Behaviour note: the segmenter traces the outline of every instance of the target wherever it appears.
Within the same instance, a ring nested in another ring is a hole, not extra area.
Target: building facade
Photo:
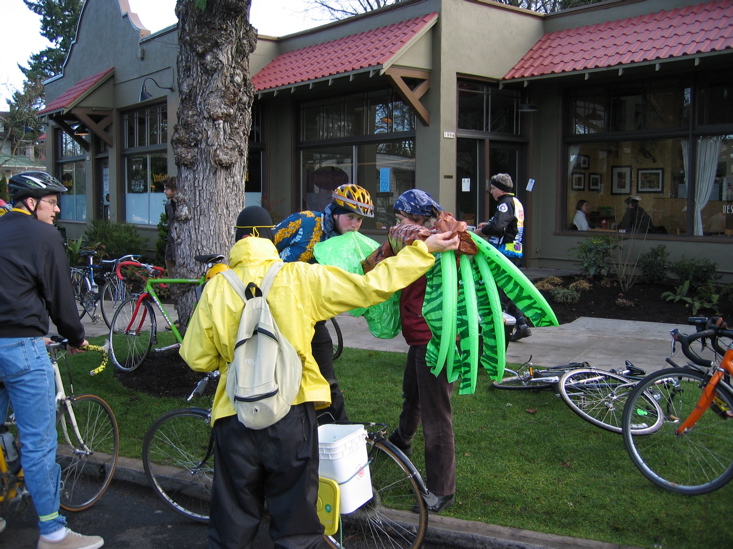
[[[363,231],[379,240],[393,221],[391,206],[400,192],[416,186],[429,192],[447,209],[473,226],[493,214],[487,183],[493,173],[509,172],[526,209],[525,267],[572,268],[571,248],[594,234],[613,234],[625,239],[640,252],[664,243],[674,260],[684,257],[709,258],[717,263],[721,274],[733,277],[733,260],[725,252],[733,237],[733,55],[733,0],[611,0],[546,16],[484,0],[410,0],[380,10],[285,37],[261,37],[249,63],[256,91],[246,184],[246,204],[262,203],[276,220],[302,209],[322,209],[339,183],[354,182],[366,187],[375,199],[376,217],[364,222]],[[87,0],[62,74],[47,82],[48,169],[70,186],[61,213],[70,235],[79,235],[90,220],[100,218],[133,223],[153,237],[163,206],[162,179],[176,171],[170,144],[178,104],[176,72],[177,27],[149,34],[129,10],[126,0]],[[610,231],[622,222],[631,195],[652,218],[652,229],[639,233]],[[592,231],[580,232],[570,229],[578,200],[590,202]]]

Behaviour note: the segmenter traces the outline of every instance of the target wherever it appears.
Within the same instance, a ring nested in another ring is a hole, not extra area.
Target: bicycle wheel
[[[60,504],[62,508],[68,511],[80,511],[88,508],[100,499],[110,485],[117,465],[119,446],[119,433],[116,419],[109,405],[102,399],[94,395],[87,394],[69,398],[71,412],[65,406],[61,410],[57,425],[58,440],[57,461],[61,468]],[[78,436],[72,421],[72,413],[78,429]]]
[[[109,277],[105,282],[100,291],[100,305],[102,316],[108,328],[111,328],[114,314],[119,305],[130,295],[127,284],[123,281],[115,277]]]
[[[558,383],[559,393],[568,406],[579,416],[594,425],[612,432],[621,433],[622,429],[622,420],[624,405],[628,396],[636,385],[636,382],[617,374],[593,369],[579,369],[569,371],[562,376]],[[635,434],[644,434],[659,426],[638,423],[630,427]],[[660,407],[656,402],[647,392],[640,397],[648,401],[644,404],[649,408]],[[660,408],[655,416],[661,416]]]
[[[90,283],[86,277],[84,271],[72,267],[71,272],[71,280],[78,313],[80,318],[81,318],[88,313],[92,316],[93,304],[93,295]]]
[[[148,356],[156,333],[156,318],[151,304],[143,298],[138,307],[138,296],[131,296],[120,305],[113,317],[109,340],[110,344],[110,356],[116,367],[122,371],[130,372],[138,368]]]
[[[333,344],[333,360],[339,358],[342,353],[343,349],[343,336],[340,327],[337,322],[335,316],[327,324],[329,331]]]
[[[155,492],[175,511],[184,516],[199,522],[208,522],[209,516],[210,495],[214,471],[213,439],[211,435],[209,411],[198,408],[172,410],[158,418],[147,431],[143,443],[143,462],[145,473]]]
[[[643,379],[628,397],[623,416],[623,435],[626,448],[632,460],[641,473],[655,484],[670,491],[693,495],[709,493],[725,485],[733,476],[733,421],[723,410],[733,410],[733,396],[726,386],[719,385],[716,389],[716,401],[703,414],[692,428],[683,434],[677,434],[676,430],[695,409],[704,387],[705,373],[689,368],[673,368],[656,372]],[[640,422],[653,423],[658,421],[660,426],[652,432],[643,436],[636,436],[630,426]],[[649,408],[647,395],[651,395],[660,405],[656,408]],[[659,419],[653,416],[662,411]]]
[[[340,529],[332,536],[323,536],[328,546],[333,548],[356,547],[372,548],[377,547],[404,548],[415,548],[421,545],[427,528],[428,515],[418,482],[419,474],[412,463],[389,442],[376,442],[367,439],[369,465],[372,487],[372,498],[357,510],[347,515],[342,515]]]

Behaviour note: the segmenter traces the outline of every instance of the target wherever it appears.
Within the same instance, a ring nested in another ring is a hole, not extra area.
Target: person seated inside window
[[[588,200],[578,200],[576,207],[576,212],[570,229],[581,231],[588,231],[590,228],[587,217],[590,210],[590,206]]]
[[[626,198],[624,202],[626,203],[627,209],[621,221],[617,227],[620,230],[643,233],[655,232],[655,230],[651,217],[639,204],[641,200],[640,196],[633,195]]]

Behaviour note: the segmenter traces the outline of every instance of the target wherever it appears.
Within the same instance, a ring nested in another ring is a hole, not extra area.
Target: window
[[[516,135],[521,135],[520,119],[518,109],[521,97],[520,92],[506,89],[501,89],[497,86],[483,83],[464,80],[458,80],[458,128],[468,130]]]
[[[157,225],[164,210],[165,195],[163,193],[163,182],[168,176],[166,147],[167,139],[167,106],[161,105],[123,114],[124,141],[125,181],[125,222],[146,225]]]
[[[62,194],[60,199],[61,219],[73,221],[86,221],[87,217],[86,206],[86,163],[83,149],[70,135],[58,129],[56,135],[58,161],[56,165],[56,176],[68,190],[66,193]]]
[[[375,218],[364,220],[363,229],[384,230],[394,223],[392,204],[401,193],[415,186],[415,117],[409,107],[395,96],[391,89],[369,92],[301,104],[300,116],[301,124],[300,133],[303,140],[300,146],[301,176],[304,210],[322,211],[330,202],[333,190],[345,183],[359,184],[370,192],[375,206]]]
[[[567,125],[565,194],[567,198],[565,227],[574,216],[578,200],[587,200],[591,205],[590,228],[617,228],[634,232],[634,227],[629,228],[630,212],[625,200],[632,196],[639,197],[638,205],[651,217],[654,233],[696,236],[733,236],[733,120],[733,81],[720,81],[704,77],[695,83],[681,79],[663,79],[607,88],[572,89],[569,93]],[[697,112],[697,121],[690,115]]]

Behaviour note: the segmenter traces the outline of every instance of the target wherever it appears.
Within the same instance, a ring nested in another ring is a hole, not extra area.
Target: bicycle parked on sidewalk
[[[420,546],[427,530],[428,516],[426,501],[435,498],[427,489],[420,474],[410,460],[387,439],[387,425],[374,423],[358,424],[367,428],[367,458],[372,484],[372,497],[352,513],[340,516],[339,531],[323,538],[331,548],[370,547],[416,548]],[[210,494],[214,471],[214,448],[209,408],[192,407],[173,410],[162,415],[149,428],[143,441],[143,463],[146,475],[155,492],[176,512],[197,522],[208,522]],[[219,371],[213,371],[201,380],[187,400],[203,394],[209,382],[218,379]]]
[[[733,388],[730,383],[730,376],[733,372],[733,348],[722,343],[721,339],[733,339],[733,333],[718,316],[705,319],[691,317],[687,322],[699,328],[694,334],[682,334],[676,328],[670,332],[673,339],[673,355],[679,342],[689,364],[681,367],[670,357],[666,360],[672,367],[651,374],[638,383],[627,399],[623,414],[622,425],[625,446],[633,463],[645,477],[657,485],[668,490],[690,495],[706,494],[722,487],[733,478]],[[701,342],[701,349],[711,349],[714,353],[714,359],[704,358],[691,348],[694,342]],[[649,424],[649,431],[643,436],[636,435],[632,426],[640,423]],[[649,394],[658,406],[649,406]]]
[[[75,395],[70,369],[67,361],[67,373],[69,381],[69,395],[64,385],[59,366],[59,360],[65,357],[66,340],[56,336],[48,348],[56,379],[57,426],[58,444],[56,460],[61,467],[60,506],[67,511],[80,511],[88,508],[98,501],[110,485],[117,465],[119,446],[119,433],[116,419],[108,404],[98,396],[89,394]],[[24,450],[14,442],[0,451],[0,506],[17,513],[22,511],[28,506],[30,495],[26,489],[19,454]],[[13,413],[0,428],[0,432],[17,436]],[[102,364],[97,370],[103,369],[107,359],[106,348],[89,345],[86,349],[102,353]]]
[[[114,272],[117,265],[124,261],[133,261],[140,257],[139,255],[129,254],[113,260],[102,260],[100,264],[94,264],[93,258],[98,252],[91,250],[83,250],[79,253],[87,261],[83,267],[71,267],[71,278],[80,319],[86,315],[94,322],[98,322],[97,308],[99,308],[106,325],[110,328],[113,315],[118,305],[131,294],[130,290],[125,282],[117,277]]]
[[[157,319],[153,306],[154,304],[177,341],[171,345],[154,349],[154,352],[163,352],[180,347],[183,337],[178,327],[171,319],[155,290],[155,286],[165,287],[170,284],[189,284],[201,287],[206,283],[209,271],[223,264],[224,256],[219,254],[195,256],[196,261],[205,264],[206,270],[200,278],[186,279],[161,278],[165,269],[153,266],[150,277],[146,279],[142,293],[127,298],[118,308],[114,315],[109,335],[110,355],[115,366],[122,371],[131,372],[138,368],[148,356],[154,344],[157,344]],[[121,279],[125,279],[122,269],[147,269],[148,265],[132,261],[122,261],[115,269],[117,276]]]

